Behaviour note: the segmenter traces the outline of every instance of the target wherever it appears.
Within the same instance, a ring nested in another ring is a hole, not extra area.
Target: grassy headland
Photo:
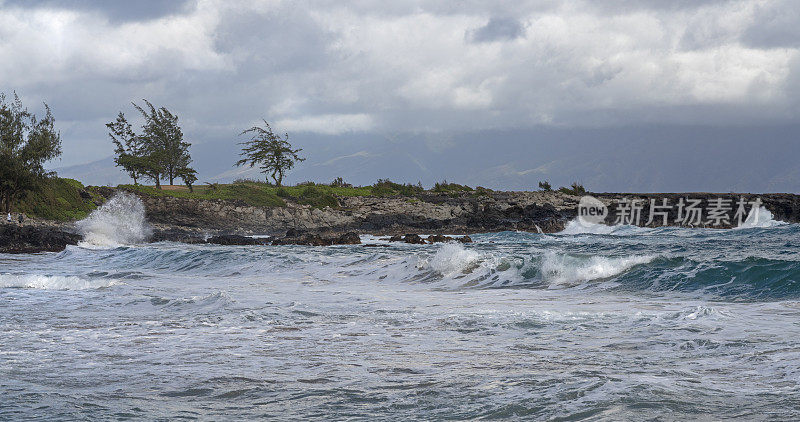
[[[479,194],[489,191],[483,188],[473,189],[467,186],[450,183],[437,183],[433,189],[427,190],[418,185],[400,184],[383,179],[370,186],[353,187],[348,185],[322,184],[307,182],[292,186],[277,186],[260,181],[242,180],[229,184],[210,184],[194,187],[193,191],[181,186],[166,186],[160,190],[150,186],[136,185],[120,185],[118,188],[152,196],[169,196],[183,198],[229,200],[240,200],[252,206],[263,207],[277,207],[286,206],[287,200],[318,208],[329,206],[335,208],[340,206],[336,197],[361,196],[375,196],[379,197],[396,196],[413,197],[427,192],[451,194],[455,195],[464,192]]]
[[[27,192],[15,202],[11,209],[15,212],[21,212],[28,216],[43,219],[61,221],[67,221],[85,218],[97,205],[105,200],[90,188],[84,187],[82,183],[74,179],[60,178],[52,178],[45,181],[39,189]]]
[[[338,198],[344,197],[363,196],[385,197],[400,196],[407,197],[409,201],[418,201],[422,195],[473,196],[489,195],[492,190],[481,187],[473,188],[469,186],[445,182],[436,183],[431,189],[425,189],[420,185],[394,183],[384,178],[369,186],[352,186],[340,180],[330,184],[302,183],[292,186],[277,186],[261,181],[239,180],[229,184],[209,184],[197,186],[191,191],[186,186],[165,186],[161,189],[145,185],[119,185],[117,189],[134,192],[138,194],[156,197],[170,197],[215,200],[240,201],[254,207],[284,207],[290,202],[321,208],[329,207],[336,208],[340,206]],[[60,221],[70,221],[84,218],[94,209],[105,201],[108,191],[101,187],[85,186],[77,180],[56,177],[48,179],[38,190],[28,192],[12,204],[12,213],[22,212],[30,217]]]

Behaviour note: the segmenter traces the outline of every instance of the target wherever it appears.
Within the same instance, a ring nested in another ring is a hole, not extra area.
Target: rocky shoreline
[[[387,235],[386,240],[414,243],[429,243],[469,239],[442,236],[513,230],[546,233],[560,232],[578,215],[580,196],[557,192],[489,192],[480,193],[424,193],[410,197],[399,196],[385,197],[337,197],[338,207],[315,208],[289,201],[285,207],[252,207],[241,201],[193,199],[139,194],[153,230],[150,242],[167,241],[229,245],[282,245],[293,244],[319,246],[360,243],[359,234]],[[616,224],[623,203],[638,201],[642,218],[638,225],[646,225],[650,211],[650,204],[677,203],[683,198],[692,198],[709,205],[721,198],[732,206],[725,216],[727,221],[718,228],[729,228],[736,225],[735,204],[739,201],[762,204],[778,220],[794,223],[800,222],[800,196],[792,194],[718,194],[714,193],[634,194],[601,193],[592,195],[609,208],[604,224]],[[72,223],[57,223],[45,221],[28,221],[24,225],[4,224],[0,229],[0,253],[25,253],[63,250],[68,245],[77,244],[81,239]],[[679,211],[675,206],[662,213],[668,225],[681,225]],[[111,198],[118,190],[111,188],[99,188],[105,198]],[[712,227],[703,221],[690,227]],[[423,239],[420,234],[433,235]]]

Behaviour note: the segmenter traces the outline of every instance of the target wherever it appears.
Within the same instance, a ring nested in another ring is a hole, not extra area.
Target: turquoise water
[[[708,419],[789,420],[800,418],[800,226],[788,225],[738,230],[616,228],[605,234],[580,233],[550,235],[508,232],[473,236],[474,244],[319,247],[234,247],[164,243],[106,248],[73,246],[61,253],[0,257],[0,419],[72,420],[77,419],[310,419],[429,420],[510,418],[576,420]],[[365,243],[386,243],[366,236]]]

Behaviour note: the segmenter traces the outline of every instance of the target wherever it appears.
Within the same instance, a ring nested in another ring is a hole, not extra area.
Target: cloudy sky
[[[443,179],[521,190],[547,178],[559,185],[576,179],[597,190],[800,190],[800,131],[800,8],[795,0],[415,1],[206,1],[0,0],[0,92],[16,91],[32,110],[45,101],[53,108],[64,143],[64,156],[52,165],[96,183],[125,181],[124,173],[108,168],[112,148],[103,125],[121,111],[134,115],[130,102],[144,98],[178,113],[203,181],[254,175],[233,168],[239,132],[264,118],[304,147],[308,160],[291,174],[290,181],[327,180],[340,175],[357,183],[369,183],[382,176],[427,184]]]

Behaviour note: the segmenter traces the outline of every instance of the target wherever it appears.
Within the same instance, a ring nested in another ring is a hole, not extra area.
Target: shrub
[[[336,177],[330,184],[331,187],[340,187],[347,188],[352,187],[352,184],[348,183],[346,183],[342,177]]]
[[[12,204],[12,209],[32,217],[63,221],[85,218],[95,207],[93,200],[98,199],[79,182],[75,180],[54,177],[44,180],[39,188],[33,191],[28,191]],[[83,195],[89,194],[92,199],[86,199]]]
[[[389,196],[393,195],[414,196],[425,191],[420,185],[402,184],[395,183],[387,179],[379,179],[371,188],[373,196]]]
[[[322,208],[326,207],[337,208],[339,203],[335,196],[312,185],[307,185],[300,193],[298,200],[299,203],[309,205],[316,208]]]
[[[573,182],[569,188],[565,187],[560,187],[558,191],[566,194],[578,196],[585,195],[587,192],[583,185],[577,182]]]
[[[489,196],[491,192],[493,192],[491,189],[480,186],[479,186],[475,188],[474,195],[479,196]]]
[[[461,185],[454,183],[449,183],[445,180],[442,182],[436,182],[432,190],[433,192],[442,193],[470,192],[474,190],[466,185]]]

